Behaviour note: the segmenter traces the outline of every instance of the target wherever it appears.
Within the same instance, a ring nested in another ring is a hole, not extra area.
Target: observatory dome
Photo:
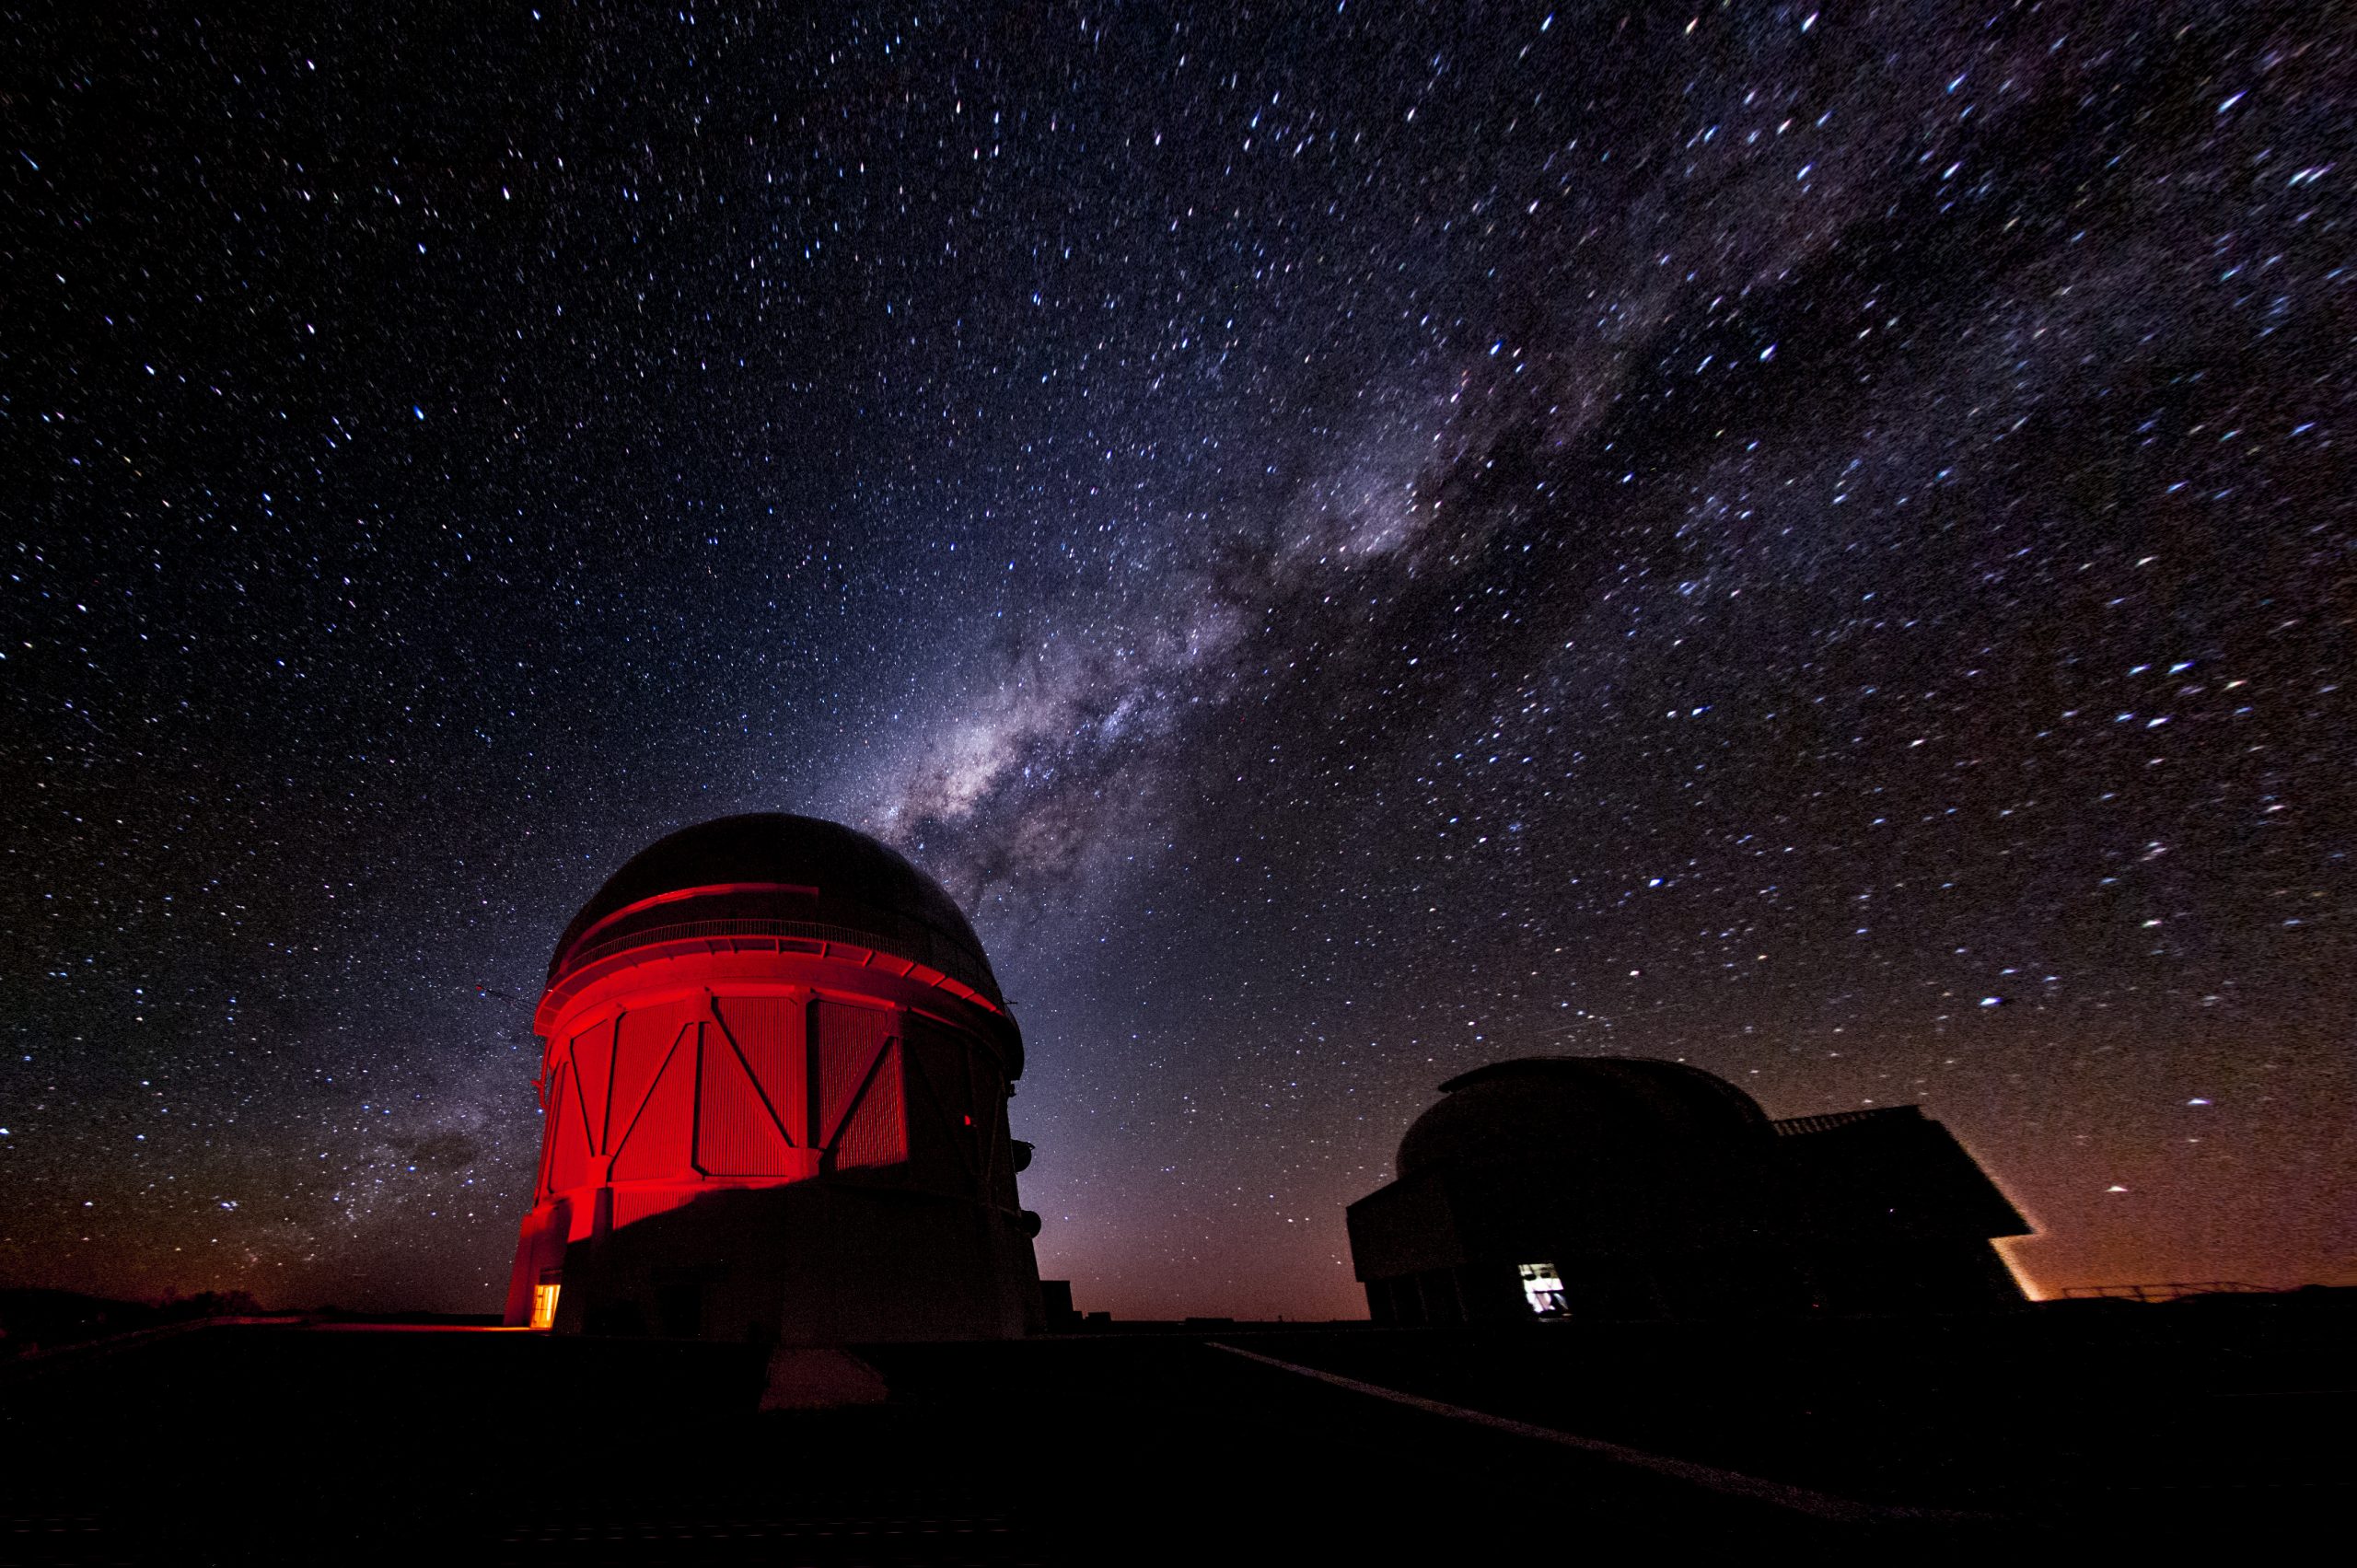
[[[940,970],[1002,1006],[1004,1001],[976,935],[954,900],[935,881],[895,852],[867,835],[829,821],[793,814],[765,813],[722,818],[674,832],[640,852],[614,873],[573,919],[556,946],[548,978],[552,989],[571,973],[617,952],[682,937],[712,935],[780,935],[850,941]]]
[[[885,845],[850,828],[795,814],[753,814],[717,819],[666,836],[621,864],[560,935],[533,1024],[544,1045],[536,1082],[544,1133],[532,1207],[520,1224],[505,1321],[555,1332],[774,1341],[791,1345],[1019,1336],[1039,1327],[1043,1308],[1032,1243],[1040,1217],[1021,1208],[1016,1179],[1031,1146],[1012,1137],[1007,1105],[1023,1068],[1023,1042],[972,928],[943,887]]]
[[[1443,1083],[1444,1098],[1411,1124],[1399,1148],[1395,1169],[1400,1178],[1451,1162],[1581,1161],[1671,1152],[1679,1147],[1724,1144],[1768,1135],[1769,1119],[1748,1095],[1719,1077],[1684,1063],[1652,1059],[1531,1057],[1489,1064]]]

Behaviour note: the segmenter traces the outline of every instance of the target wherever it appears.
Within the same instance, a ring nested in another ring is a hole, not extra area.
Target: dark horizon
[[[1953,1132],[2038,1231],[2006,1251],[2038,1290],[2129,1281],[2356,1282],[2351,767],[2351,32],[2344,18],[2122,2],[2032,9],[1342,8],[1241,21],[1044,7],[1010,18],[544,7],[435,23],[369,12],[295,24],[36,11],[1,73],[0,488],[8,506],[1,923],[12,936],[0,1085],[0,1277],[136,1297],[242,1289],[262,1301],[495,1311],[540,1145],[529,1016],[559,933],[611,871],[668,830],[742,810],[803,811],[877,835],[940,880],[969,912],[1021,1023],[1030,1063],[1010,1109],[1042,1272],[1117,1317],[1360,1317],[1342,1222],[1446,1078],[1511,1055],[1652,1055],[1708,1068],[1782,1117],[1916,1102]]]

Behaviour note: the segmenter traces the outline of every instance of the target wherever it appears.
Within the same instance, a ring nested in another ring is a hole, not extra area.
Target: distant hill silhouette
[[[120,1300],[59,1289],[24,1287],[0,1289],[0,1358],[13,1357],[43,1349],[206,1318],[260,1315],[264,1309],[244,1291],[208,1292],[156,1302]]]

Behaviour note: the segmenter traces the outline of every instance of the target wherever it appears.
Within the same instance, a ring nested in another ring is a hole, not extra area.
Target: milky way
[[[0,104],[0,488],[7,533],[0,1278],[129,1293],[240,1287],[273,1303],[494,1307],[539,1146],[528,1013],[553,936],[610,869],[662,831],[736,809],[830,815],[901,846],[973,910],[1030,1044],[1014,1114],[1046,1272],[1117,1313],[1359,1314],[1341,1225],[1442,1078],[1490,1059],[1541,1051],[1678,1056],[1733,1078],[1777,1115],[1914,1101],[1951,1125],[2041,1226],[2012,1257],[2034,1283],[2351,1277],[2351,765],[2352,29],[2329,7],[1933,4],[1272,8],[1253,20],[1109,7],[749,14],[547,6],[430,24],[354,11],[282,33],[234,19],[19,17]]]

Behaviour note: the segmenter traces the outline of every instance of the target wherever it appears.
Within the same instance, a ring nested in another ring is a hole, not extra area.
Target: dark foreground
[[[744,1347],[458,1330],[285,1324],[214,1325],[29,1358],[0,1371],[0,1562],[495,1561],[525,1562],[998,1563],[1202,1561],[1344,1562],[1676,1560],[1730,1548],[1956,1562],[2026,1549],[2184,1548],[2229,1540],[2266,1554],[2331,1535],[2351,1499],[2350,1309],[2333,1294],[2151,1307],[2044,1308],[2002,1324],[1863,1322],[1759,1330],[1537,1327],[1512,1332],[1244,1326],[1063,1337],[1011,1344],[870,1347],[858,1353],[889,1388],[881,1404],[758,1413],[765,1360]],[[1424,1400],[1414,1405],[1304,1375],[1302,1367]]]

